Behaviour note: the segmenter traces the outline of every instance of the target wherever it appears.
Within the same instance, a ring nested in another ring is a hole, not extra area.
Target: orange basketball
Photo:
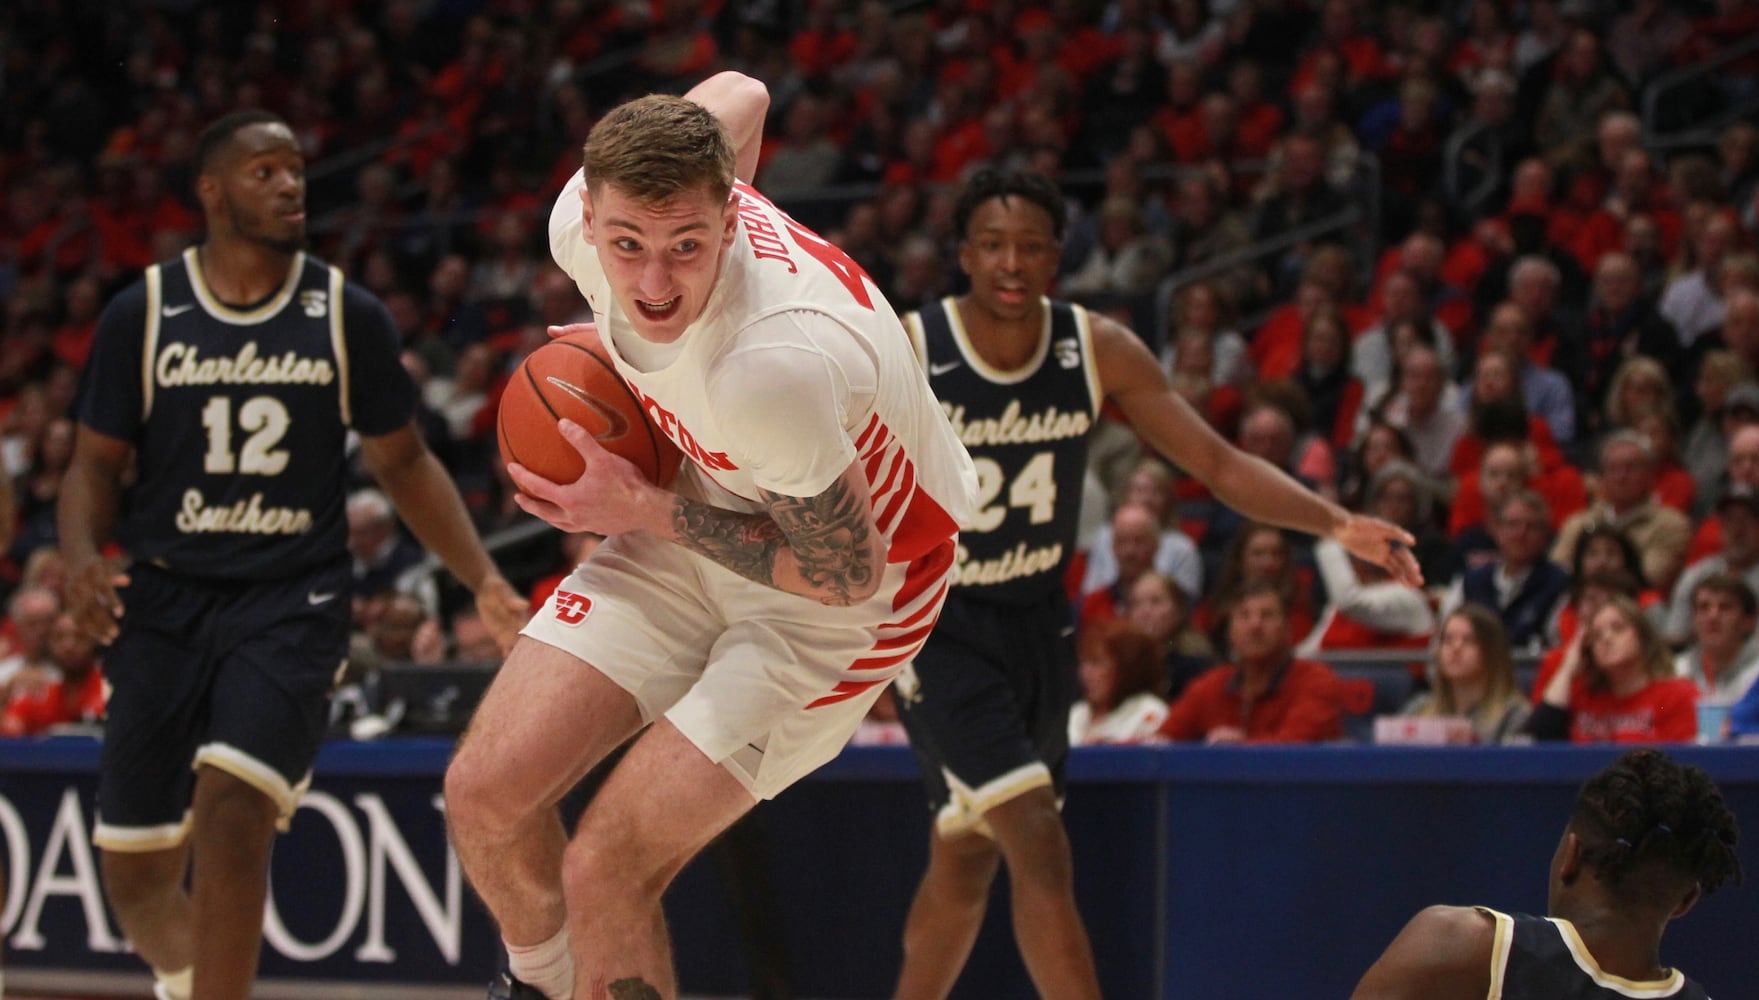
[[[583,474],[584,464],[575,448],[559,433],[558,420],[570,418],[589,432],[606,449],[632,462],[652,484],[668,486],[680,466],[683,454],[648,421],[637,398],[615,370],[594,329],[549,341],[529,355],[513,374],[499,405],[497,427],[500,450],[505,461],[518,463],[538,475],[558,483],[574,482]]]

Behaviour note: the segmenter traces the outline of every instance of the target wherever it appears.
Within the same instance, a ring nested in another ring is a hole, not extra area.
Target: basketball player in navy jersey
[[[1040,996],[1070,998],[1099,996],[1091,949],[1073,897],[1070,851],[1060,817],[1069,712],[1075,696],[1074,628],[1061,581],[1075,548],[1076,522],[1090,434],[1105,399],[1115,401],[1149,445],[1206,483],[1215,495],[1251,518],[1336,539],[1413,586],[1422,580],[1406,532],[1386,522],[1347,513],[1263,461],[1231,447],[1174,391],[1150,351],[1130,329],[1073,304],[1046,298],[1057,269],[1066,210],[1058,188],[1040,175],[985,171],[969,180],[955,207],[960,263],[971,290],[906,317],[933,388],[978,467],[980,512],[961,529],[953,589],[935,631],[897,685],[900,709],[936,815],[929,865],[907,918],[898,998],[946,997],[969,956],[999,862],[1008,862],[1017,943]]]
[[[1353,993],[1353,1000],[1474,1000],[1489,996],[1513,1000],[1619,1000],[1637,997],[1707,1000],[1705,988],[1659,961],[1659,948],[1667,924],[1725,883],[1741,881],[1736,821],[1715,784],[1702,769],[1678,764],[1658,749],[1631,750],[1584,784],[1551,863],[1547,918],[1506,914],[1483,907],[1433,906],[1416,915],[1369,970]]]
[[[415,389],[398,361],[398,337],[384,306],[336,269],[301,252],[305,228],[304,159],[289,126],[265,112],[239,112],[216,121],[199,137],[193,163],[208,233],[203,243],[149,270],[106,308],[82,387],[76,448],[62,491],[58,524],[70,571],[69,608],[86,630],[110,647],[104,658],[111,694],[101,766],[96,831],[110,903],[137,952],[153,968],[159,1000],[244,1000],[249,994],[259,955],[271,840],[296,809],[325,728],[328,695],[345,657],[350,623],[350,561],[345,546],[346,434],[358,431],[365,463],[423,543],[476,595],[476,605],[505,651],[525,618],[524,603],[498,571],[473,530],[453,482],[414,429]],[[118,575],[101,554],[114,537],[132,562]]]

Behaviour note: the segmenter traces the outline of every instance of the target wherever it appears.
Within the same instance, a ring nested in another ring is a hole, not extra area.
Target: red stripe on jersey
[[[876,685],[886,683],[888,679],[876,679],[878,680],[860,682],[850,681],[841,682],[833,689],[833,693],[822,697],[808,704],[805,708],[810,709],[847,700]]]
[[[905,457],[903,451],[900,449],[894,453],[894,459],[887,471],[884,482],[876,486],[870,481],[870,486],[875,486],[872,490],[872,496],[878,498],[893,489],[897,482],[899,470],[909,465],[908,461]]]
[[[913,464],[907,463],[904,468],[905,479],[889,499],[884,509],[876,516],[876,521],[881,530],[891,534],[899,515],[904,510],[906,502],[914,495],[916,485]]]
[[[901,628],[909,628],[913,626],[938,608],[945,593],[948,588],[948,584],[943,584],[939,592],[931,599],[916,611],[901,621],[881,624],[880,628],[896,629]]]
[[[863,452],[875,431],[881,428],[879,415],[875,414],[870,418],[870,422],[858,437],[855,443],[858,453]]]
[[[893,602],[893,610],[900,610],[911,605],[933,584],[942,580],[954,561],[956,547],[951,531],[941,537],[938,546],[913,560],[906,571],[906,576]],[[928,502],[941,517],[951,524],[951,519],[928,497]],[[900,527],[900,534],[910,526],[910,518],[906,517],[905,524]],[[899,549],[899,539],[894,537],[893,552]],[[912,511],[916,508],[918,504],[912,503]]]
[[[910,648],[883,656],[866,657],[855,661],[845,669],[851,671],[865,671],[886,669],[902,663],[914,657],[920,649],[922,643],[918,642]]]
[[[926,639],[933,628],[933,622],[914,631],[881,640],[875,643],[873,649],[877,652],[902,649],[906,647],[917,647]]]

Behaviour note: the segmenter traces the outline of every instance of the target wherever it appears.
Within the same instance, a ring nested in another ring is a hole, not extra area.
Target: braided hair
[[[1740,881],[1743,873],[1736,851],[1739,830],[1719,788],[1700,767],[1679,764],[1657,748],[1642,748],[1625,753],[1611,765],[1587,781],[1579,793],[1570,824],[1582,842],[1582,861],[1595,870],[1601,883],[1622,903],[1671,908],[1694,884],[1707,895],[1726,883]]]
[[[1064,238],[1067,219],[1064,198],[1056,183],[1044,175],[1028,171],[983,169],[971,176],[960,193],[954,207],[955,232],[961,240],[968,237],[968,225],[978,207],[993,198],[1020,197],[1042,208],[1049,214],[1055,239],[1060,242]]]

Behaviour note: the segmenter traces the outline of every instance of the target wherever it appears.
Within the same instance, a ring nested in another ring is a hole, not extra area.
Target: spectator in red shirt
[[[1272,583],[1249,583],[1228,612],[1231,662],[1199,675],[1171,707],[1159,735],[1174,741],[1201,740],[1209,744],[1270,743],[1313,743],[1341,738],[1342,732],[1336,675],[1325,665],[1293,658],[1284,596]]]
[[[1657,626],[1634,602],[1621,596],[1613,596],[1593,615],[1589,627],[1579,631],[1556,674],[1549,680],[1527,730],[1540,740],[1569,740],[1576,743],[1638,743],[1691,741],[1697,734],[1696,710],[1697,686],[1692,680],[1676,676],[1672,657]]]
[[[105,707],[104,682],[97,658],[97,645],[79,628],[71,614],[63,614],[55,620],[49,639],[49,660],[61,672],[61,679],[36,692],[15,695],[0,718],[0,736],[13,737],[37,735],[56,725],[75,722],[92,722],[102,718]]]

